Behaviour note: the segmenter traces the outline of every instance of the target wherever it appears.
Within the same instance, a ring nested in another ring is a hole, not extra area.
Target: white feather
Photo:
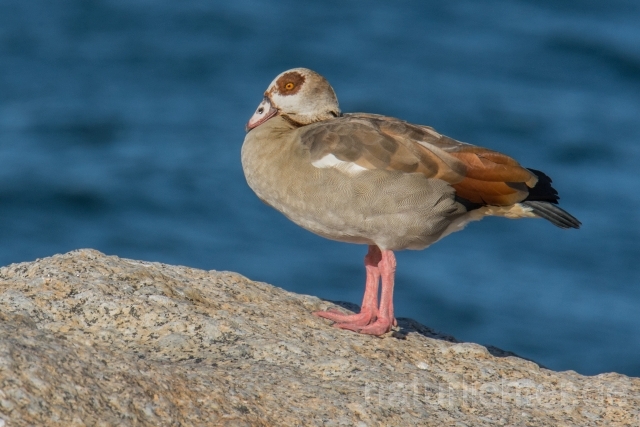
[[[343,161],[338,159],[333,154],[329,154],[311,163],[313,166],[319,168],[336,168],[341,170],[351,175],[354,175],[367,170],[369,170],[352,162]]]
[[[438,240],[452,233],[464,229],[469,222],[481,220],[484,216],[499,216],[511,219],[528,218],[537,218],[530,207],[524,206],[517,202],[516,204],[508,206],[487,206],[473,210],[453,220],[440,236]]]

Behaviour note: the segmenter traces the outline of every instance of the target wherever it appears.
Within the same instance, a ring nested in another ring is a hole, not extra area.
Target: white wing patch
[[[334,168],[342,170],[350,175],[354,175],[367,170],[369,170],[354,163],[340,160],[332,154],[329,154],[311,163],[313,166],[319,168]]]

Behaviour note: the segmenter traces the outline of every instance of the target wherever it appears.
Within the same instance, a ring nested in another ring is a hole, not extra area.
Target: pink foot
[[[348,324],[359,325],[360,327],[368,325],[375,320],[377,314],[376,311],[363,309],[359,314],[344,314],[335,309],[331,309],[326,311],[319,311],[312,313],[315,315],[336,322],[335,326],[339,327],[340,324]]]
[[[348,324],[336,324],[337,327],[354,331],[362,334],[366,334],[378,336],[382,335],[390,331],[394,323],[388,319],[384,319],[378,318],[376,321],[370,324],[363,327],[359,326],[352,327]]]

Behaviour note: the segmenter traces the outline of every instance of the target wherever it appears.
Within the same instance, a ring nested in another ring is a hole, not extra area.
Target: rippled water
[[[422,252],[400,252],[396,300],[397,316],[411,317],[463,340],[495,345],[533,359],[553,369],[573,369],[588,375],[612,370],[640,377],[640,172],[640,7],[637,1],[568,1],[344,2],[289,2],[132,1],[4,0],[0,8],[0,264],[25,261],[86,246],[120,256],[221,270],[233,270],[287,289],[335,300],[359,302],[363,289],[365,247],[326,241],[297,227],[258,200],[245,184],[239,159],[245,124],[274,75],[290,67],[305,66],[323,73],[335,87],[343,110],[381,113],[432,126],[451,137],[505,152],[553,177],[565,208],[584,222],[582,230],[560,230],[543,221],[485,219]]]

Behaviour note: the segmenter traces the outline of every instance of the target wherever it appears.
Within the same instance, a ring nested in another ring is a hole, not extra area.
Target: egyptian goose
[[[393,292],[396,263],[393,251],[405,249],[424,249],[450,233],[463,229],[467,223],[491,215],[513,218],[544,218],[560,228],[579,228],[581,222],[557,206],[558,196],[548,176],[539,171],[522,167],[513,159],[501,153],[454,140],[437,132],[432,128],[380,115],[359,113],[341,114],[334,90],[325,78],[310,69],[296,68],[279,74],[268,87],[260,104],[246,126],[247,132],[242,148],[242,164],[248,184],[261,200],[281,212],[296,224],[323,237],[339,241],[369,245],[365,258],[366,284],[360,313],[349,315],[333,310],[313,313],[334,322],[337,327],[367,334],[382,335],[396,325],[393,307]],[[378,287],[381,280],[380,301],[378,305]]]

